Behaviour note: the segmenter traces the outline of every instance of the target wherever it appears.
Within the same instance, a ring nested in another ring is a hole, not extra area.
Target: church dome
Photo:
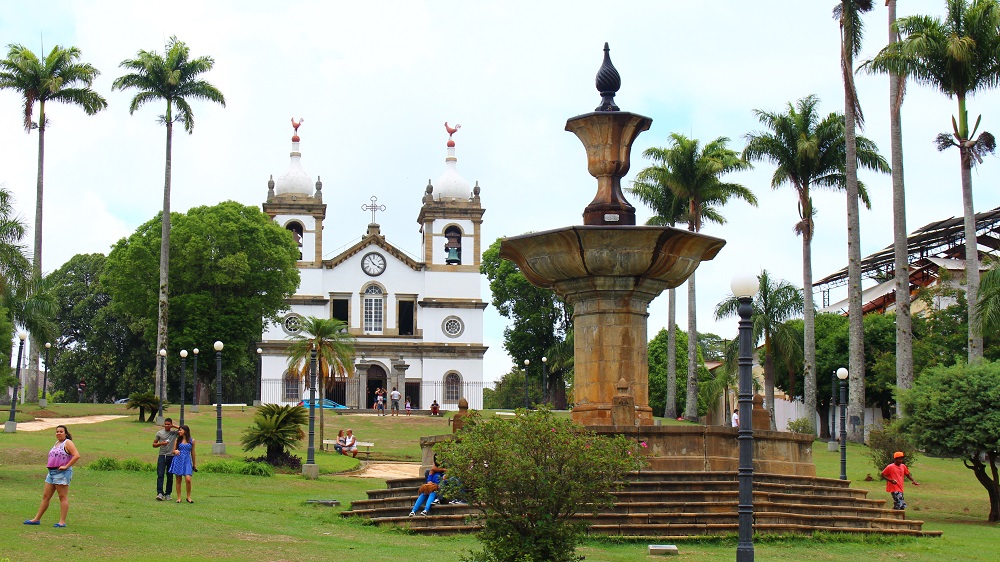
[[[292,150],[290,153],[290,161],[289,166],[285,173],[275,180],[275,195],[293,194],[310,195],[313,193],[313,185],[309,176],[301,166],[301,154],[299,150],[299,143],[300,139],[296,131],[303,121],[301,118],[297,124],[294,119],[292,121],[295,132],[292,138]]]
[[[438,179],[434,186],[434,190],[437,200],[444,200],[455,199],[468,200],[471,196],[471,191],[469,182],[460,175],[457,169],[457,158],[455,154],[455,143],[450,137],[460,128],[460,124],[451,129],[446,122],[445,125],[446,129],[449,133],[449,139],[447,143],[447,156],[445,161],[446,165],[445,171]]]

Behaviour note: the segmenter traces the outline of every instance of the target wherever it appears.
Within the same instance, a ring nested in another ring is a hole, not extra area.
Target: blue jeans
[[[173,478],[168,473],[174,456],[158,455],[157,472],[157,493],[170,497],[172,493],[173,483]],[[166,477],[166,483],[165,492],[163,485],[165,475]]]
[[[429,493],[421,493],[418,497],[411,511],[415,513],[419,511],[422,502],[427,501],[423,510],[429,513],[433,504],[435,498],[438,492],[431,492]]]

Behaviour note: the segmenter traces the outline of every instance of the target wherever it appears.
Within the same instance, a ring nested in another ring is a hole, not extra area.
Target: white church
[[[487,303],[482,300],[480,274],[482,209],[478,182],[473,188],[458,172],[452,128],[446,126],[449,133],[444,172],[436,182],[426,185],[416,217],[421,237],[421,260],[409,256],[386,239],[374,219],[358,243],[333,256],[323,256],[323,226],[327,208],[319,179],[314,183],[303,169],[298,124],[293,120],[294,132],[288,170],[278,178],[269,180],[267,198],[261,207],[274,221],[293,232],[300,245],[300,286],[288,302],[290,309],[279,324],[266,326],[261,338],[262,403],[294,404],[309,396],[308,381],[288,376],[286,352],[291,336],[299,332],[302,317],[335,318],[346,322],[355,341],[354,375],[328,384],[326,397],[350,408],[372,408],[376,388],[398,389],[415,409],[428,409],[435,399],[443,410],[457,410],[459,398],[465,397],[472,408],[481,408],[483,380],[483,316]],[[380,208],[374,196],[368,209]]]

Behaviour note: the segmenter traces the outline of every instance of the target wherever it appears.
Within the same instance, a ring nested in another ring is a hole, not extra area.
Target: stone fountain
[[[647,320],[649,303],[665,290],[681,285],[703,261],[713,259],[724,245],[725,240],[669,227],[635,225],[635,210],[622,195],[621,178],[629,171],[631,145],[639,134],[650,127],[651,118],[619,110],[613,100],[620,86],[620,76],[612,64],[607,43],[602,64],[595,83],[603,99],[595,111],[569,119],[565,128],[579,138],[586,149],[589,173],[598,180],[597,196],[583,211],[583,224],[503,239],[499,255],[514,262],[533,285],[552,289],[573,308],[575,382],[573,420],[588,426],[653,425],[653,414],[648,402]],[[613,403],[635,404],[629,411],[612,413]],[[631,396],[633,400],[614,400],[623,393]]]

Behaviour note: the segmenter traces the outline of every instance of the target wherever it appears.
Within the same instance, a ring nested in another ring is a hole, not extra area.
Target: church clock
[[[387,263],[385,257],[376,252],[371,252],[362,257],[361,266],[364,272],[370,276],[376,276],[380,275],[385,271]]]

